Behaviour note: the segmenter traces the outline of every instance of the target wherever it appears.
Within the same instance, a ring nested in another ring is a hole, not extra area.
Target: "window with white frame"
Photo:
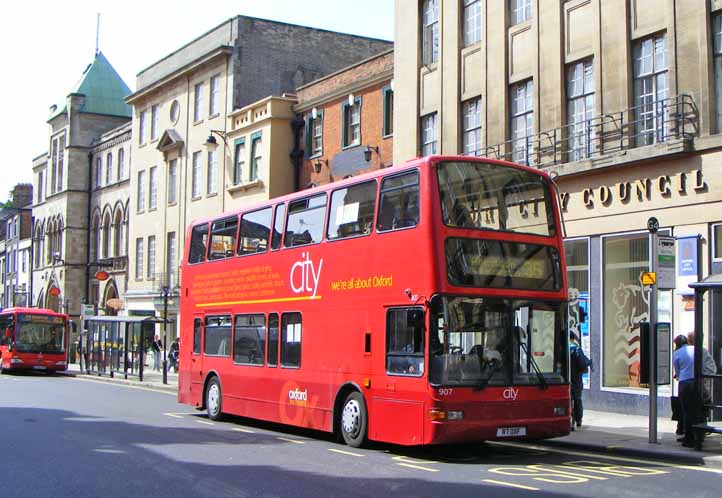
[[[135,277],[138,281],[143,278],[143,270],[144,266],[143,262],[144,256],[144,241],[142,237],[136,239],[136,254]]]
[[[716,129],[716,133],[722,133],[722,13],[717,13],[713,18],[713,53],[715,88]]]
[[[312,118],[310,126],[311,135],[310,142],[311,156],[321,155],[323,151],[323,119],[322,114],[319,114],[317,118]]]
[[[176,242],[176,232],[168,232],[167,235],[166,258],[166,272],[169,277],[165,280],[170,287],[175,287],[175,271],[177,267]]]
[[[106,156],[106,177],[105,184],[107,185],[113,182],[113,157],[111,152],[109,152]]]
[[[477,156],[481,155],[481,96],[464,102],[462,106],[463,132],[463,155]]]
[[[383,128],[382,133],[384,137],[393,135],[394,125],[393,115],[394,111],[394,91],[390,86],[382,89],[383,101]]]
[[[531,18],[531,0],[510,0],[509,6],[510,10],[510,23],[512,26],[523,22]]]
[[[712,250],[713,260],[718,261],[722,261],[722,223],[712,225]]]
[[[192,163],[192,197],[197,198],[201,196],[201,173],[202,175],[201,166],[201,152],[193,152]]]
[[[150,195],[149,200],[149,209],[156,209],[157,207],[158,187],[157,168],[158,167],[154,166],[149,169],[149,191]]]
[[[424,64],[431,64],[437,62],[439,55],[439,0],[424,0],[422,16],[422,59]]]
[[[146,127],[147,111],[141,111],[139,119],[139,144],[141,145],[145,144],[145,133]]]
[[[361,101],[358,96],[354,101],[353,105],[344,104],[343,109],[343,147],[347,147],[359,145],[361,141],[361,125],[360,121],[361,117]]]
[[[463,0],[463,29],[464,27],[463,37],[464,47],[466,47],[477,43],[481,41],[482,21],[482,15],[481,0]]]
[[[194,88],[194,122],[199,122],[202,118],[203,96],[203,83],[197,83]]]
[[[218,170],[217,157],[217,151],[213,150],[214,151],[208,151],[207,162],[207,194],[209,195],[217,193],[218,189],[218,175],[217,168]]]
[[[422,149],[422,155],[426,156],[438,153],[437,152],[437,113],[432,113],[421,117]]]
[[[139,171],[137,177],[138,181],[137,186],[137,211],[143,211],[145,208],[145,171]]]
[[[150,137],[151,141],[158,139],[159,119],[159,115],[158,104],[151,106],[151,124]]]
[[[211,77],[210,82],[209,110],[209,115],[212,116],[219,114],[220,92],[220,75],[215,75]]]
[[[177,180],[178,182],[177,174],[178,170],[177,166],[178,160],[173,158],[169,163],[168,170],[168,179],[167,200],[168,204],[175,204],[177,201]]]
[[[249,174],[249,180],[254,181],[258,180],[259,176],[259,170],[261,166],[262,162],[262,136],[257,136],[252,138],[251,151],[252,155],[251,160],[251,164]]]
[[[512,85],[511,90],[511,135],[513,142],[513,161],[522,164],[533,165],[532,151],[533,153],[533,146],[531,139],[533,128],[533,107],[532,103],[533,85],[532,79]]]
[[[125,178],[125,152],[123,148],[118,149],[118,177],[117,177],[119,181]]]
[[[44,175],[44,171],[39,171],[38,176],[37,200],[38,204],[39,203],[43,201]]]
[[[246,156],[245,139],[238,139],[235,143],[235,155],[233,177],[233,181],[234,185],[238,185],[243,183],[243,172],[245,168],[245,160]]]
[[[95,186],[96,188],[100,188],[102,184],[102,158],[100,154],[99,153],[96,159],[95,176]]]
[[[594,130],[591,124],[595,106],[593,61],[590,59],[568,65],[567,74],[567,114],[569,139],[570,161],[576,161],[590,157],[593,151],[594,135]]]
[[[147,275],[148,279],[154,279],[155,275],[155,267],[156,245],[156,241],[155,236],[148,236],[148,250],[147,271]]]
[[[637,145],[646,145],[666,140],[669,130],[669,124],[668,120],[669,112],[665,104],[669,92],[668,77],[668,63],[666,34],[660,34],[638,41],[634,47],[634,86]]]

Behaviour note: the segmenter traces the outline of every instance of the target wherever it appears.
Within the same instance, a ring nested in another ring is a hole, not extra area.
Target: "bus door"
[[[419,444],[423,441],[424,415],[423,397],[427,387],[424,357],[425,347],[425,313],[423,307],[401,307],[388,309],[386,315],[386,363],[385,392],[373,400],[373,416],[369,417],[369,432],[373,438],[392,440],[401,444]],[[384,421],[377,425],[373,421]]]
[[[9,351],[14,340],[15,333],[14,316],[11,314],[0,315],[0,362],[3,361],[2,355],[9,357],[6,353]]]
[[[204,379],[203,358],[204,319],[203,315],[196,315],[193,321],[193,341],[190,359],[190,387],[192,397],[198,405],[202,404]]]

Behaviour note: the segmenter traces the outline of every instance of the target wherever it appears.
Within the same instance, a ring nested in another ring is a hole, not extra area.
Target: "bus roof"
[[[353,185],[368,180],[414,168],[422,168],[439,162],[452,161],[464,161],[496,164],[522,170],[543,176],[549,182],[550,178],[548,173],[542,170],[519,164],[501,160],[483,157],[471,156],[441,155],[432,155],[424,157],[418,157],[388,168],[381,169],[311,188],[294,192],[250,205],[224,212],[215,216],[195,219],[190,222],[188,229],[197,224],[208,223],[218,220],[224,217],[250,212],[260,208],[278,204],[291,200],[299,199],[342,188],[346,185]]]
[[[15,307],[11,308],[3,309],[0,314],[33,314],[40,315],[59,316],[63,317],[68,318],[68,314],[59,313],[49,309],[37,308]]]

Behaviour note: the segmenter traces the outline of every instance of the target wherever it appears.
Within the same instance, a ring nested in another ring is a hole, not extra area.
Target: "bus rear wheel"
[[[355,391],[349,394],[344,402],[341,414],[341,422],[340,426],[343,439],[348,446],[356,448],[360,447],[365,443],[367,435],[368,419],[367,411],[364,398],[359,392]]]
[[[222,418],[222,405],[221,388],[220,383],[217,377],[213,377],[209,382],[206,392],[206,406],[208,417],[212,420],[217,421]]]

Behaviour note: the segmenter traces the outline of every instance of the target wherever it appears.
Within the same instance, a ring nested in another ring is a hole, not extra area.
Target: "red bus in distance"
[[[0,312],[0,339],[1,371],[32,370],[50,372],[65,371],[67,367],[68,354],[67,347],[69,339],[68,316],[46,309],[17,307],[6,309]]]
[[[179,401],[206,410],[212,420],[225,413],[337,433],[349,446],[360,446],[368,439],[406,445],[430,444],[501,439],[549,438],[568,434],[570,427],[568,369],[567,288],[559,210],[554,187],[545,172],[502,161],[473,157],[433,156],[274,199],[253,207],[194,222],[188,229],[182,266]]]

